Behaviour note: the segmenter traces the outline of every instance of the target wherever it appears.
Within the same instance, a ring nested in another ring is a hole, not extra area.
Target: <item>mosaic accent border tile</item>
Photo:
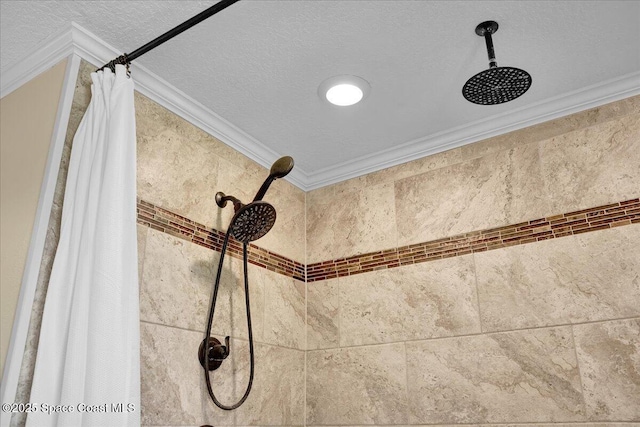
[[[311,264],[305,265],[252,244],[248,247],[248,259],[250,263],[301,281],[312,282],[440,259],[572,235],[636,223],[640,223],[640,198],[619,202],[568,213],[546,217],[511,225],[466,233],[432,241]],[[217,251],[221,250],[224,238],[224,232],[209,228],[170,211],[138,198],[137,203],[137,223]],[[242,258],[242,244],[231,237],[227,252],[231,257]]]
[[[138,198],[137,203],[137,223],[143,225],[219,252],[222,248],[225,233],[200,224],[180,215],[154,205]],[[301,281],[305,281],[305,265],[249,243],[248,248],[248,262],[255,265]],[[233,257],[242,259],[242,243],[230,237],[227,254]]]
[[[412,264],[484,251],[572,235],[640,222],[640,199],[634,199],[529,221],[502,227],[470,232],[432,241],[317,263],[306,265],[307,282],[312,282]]]

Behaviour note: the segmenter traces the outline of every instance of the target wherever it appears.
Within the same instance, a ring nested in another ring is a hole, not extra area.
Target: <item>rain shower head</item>
[[[532,79],[529,73],[521,69],[512,67],[498,67],[496,59],[491,35],[498,31],[498,23],[494,21],[485,21],[478,25],[475,31],[477,35],[485,38],[488,54],[490,68],[475,75],[468,80],[463,87],[462,92],[463,96],[470,102],[481,105],[495,105],[511,101],[523,95],[530,87],[532,83]]]

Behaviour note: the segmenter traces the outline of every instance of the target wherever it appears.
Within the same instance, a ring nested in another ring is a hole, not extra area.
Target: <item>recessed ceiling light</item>
[[[357,103],[366,98],[370,90],[370,86],[368,82],[360,77],[349,75],[342,75],[332,77],[322,82],[318,90],[319,97],[334,105],[341,106],[349,106]]]
[[[343,84],[339,84],[332,87],[326,92],[326,99],[334,105],[343,106],[349,106],[357,103],[363,98],[363,91],[355,85],[345,83]]]

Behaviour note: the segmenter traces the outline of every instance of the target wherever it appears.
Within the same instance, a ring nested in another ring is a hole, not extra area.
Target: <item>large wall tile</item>
[[[305,201],[304,192],[283,180],[276,180],[266,193],[264,200],[270,203],[275,207],[277,214],[276,223],[267,235],[255,242],[256,245],[299,262],[305,262]],[[211,198],[219,191],[234,196],[245,203],[251,202],[262,184],[268,175],[268,171],[263,168],[244,168],[224,159],[220,159],[218,168],[217,187],[211,191]],[[226,231],[234,214],[233,204],[227,204],[226,208],[216,208],[219,215],[213,227],[219,230]]]
[[[424,423],[535,422],[568,421],[585,421],[585,415],[577,363],[573,346],[570,327],[562,327],[465,337],[413,342],[407,343],[407,364],[409,407],[409,422],[413,424]]]
[[[341,349],[307,351],[307,424],[399,424],[406,423],[406,402],[407,396],[406,385],[405,344],[392,344],[375,346]]]
[[[464,427],[637,427],[638,423],[561,423],[519,423],[515,424],[464,424]],[[460,426],[460,424],[411,424],[411,427],[449,427]],[[318,426],[307,425],[307,427],[339,427],[337,426],[329,426],[325,425],[321,426],[317,425]],[[410,427],[407,425],[395,425],[395,427]],[[343,426],[340,427],[363,427],[358,425],[348,426]]]
[[[215,419],[218,424],[235,425],[235,413],[219,410],[215,411],[206,401],[209,397],[204,383],[203,370],[197,358],[198,348],[203,337],[201,333],[141,322],[141,387],[142,425],[200,425]],[[232,395],[234,390],[243,389],[236,394],[241,394],[246,386],[248,356],[240,341],[233,340],[232,345],[233,354],[212,376],[212,385],[221,400],[226,401],[227,396]]]
[[[519,145],[541,141],[566,133],[600,124],[611,120],[615,120],[640,111],[640,96],[634,96],[623,100],[600,106],[584,111],[545,122],[539,124],[473,143],[461,147],[463,160],[480,157],[493,152],[512,148]]]
[[[277,218],[275,224],[268,234],[255,242],[256,245],[301,263],[305,263],[305,235],[306,229],[305,204],[304,197],[291,191],[282,191],[278,187],[268,190],[265,200],[273,205],[277,213]],[[299,189],[298,193],[303,193]]]
[[[265,296],[264,309],[264,340],[269,344],[305,350],[305,283],[273,272],[255,267],[255,277],[260,275],[264,283],[263,287]]]
[[[331,191],[323,192],[314,197],[309,197],[307,209],[307,262],[310,263],[390,248],[397,246],[393,184],[382,184],[344,194],[338,197]]]
[[[210,190],[212,198],[219,191],[235,197],[239,199],[244,203],[249,203],[254,197],[264,179],[268,174],[266,170],[259,170],[252,168],[246,169],[231,162],[225,159],[220,159],[217,171],[217,185]],[[229,224],[234,214],[233,203],[229,203],[223,208],[219,208],[216,204],[215,208],[219,213],[219,218],[215,224],[211,224],[218,230],[226,231]]]
[[[212,333],[231,336],[243,339],[248,339],[248,330],[246,310],[246,298],[244,284],[242,260],[227,255],[225,257],[221,282],[212,327]],[[259,342],[264,342],[264,306],[265,296],[263,274],[264,270],[248,264],[248,278],[253,339]],[[218,262],[218,253],[215,253],[215,268],[209,281],[208,293],[210,296],[213,291]],[[207,297],[207,314],[209,309],[210,297]]]
[[[478,289],[483,331],[505,330],[627,317],[640,315],[640,288],[637,283],[640,264],[637,247],[640,236],[640,224],[616,228],[518,246],[509,247],[475,254]]]
[[[463,256],[340,278],[339,285],[341,306],[340,311],[340,346],[347,346],[387,342],[391,342],[476,333],[480,333],[480,324],[478,311],[474,269],[472,256]]]
[[[454,164],[458,163],[462,161],[461,154],[461,147],[426,156],[412,161],[371,173],[366,176],[366,185],[370,186],[395,181],[420,174]]]
[[[640,421],[640,319],[628,320],[579,325],[573,326],[588,417],[592,420]]]
[[[395,182],[396,206],[396,213],[398,228],[398,245],[405,245],[427,241],[471,231],[489,228],[541,217],[548,213],[547,197],[544,192],[537,146],[533,143],[510,149],[408,178]]]
[[[260,344],[256,348],[256,368],[254,386],[245,404],[237,410],[237,424],[242,425],[304,425],[305,355],[303,351]]]
[[[211,296],[218,264],[219,254],[208,249],[184,240],[153,230],[148,231],[141,289],[141,320],[188,329],[201,331],[205,330]],[[241,260],[226,256],[213,325],[213,333],[247,339],[244,286],[242,275]],[[255,339],[259,341],[263,340],[264,285],[256,271],[251,271],[249,277],[253,330]]]
[[[574,131],[540,143],[540,154],[545,182],[546,192],[550,195],[551,213],[559,213],[582,209],[640,196],[640,115],[632,115],[614,121],[610,121],[587,128]]]
[[[535,423],[501,424],[482,424],[483,427],[523,427],[527,426],[534,427],[637,427],[636,425],[628,423],[618,423],[614,422],[604,423],[599,423],[587,422],[585,423]]]
[[[203,371],[197,358],[197,349],[203,337],[200,333],[141,322],[142,421],[143,425],[273,425],[302,425],[304,416],[304,352],[260,344],[255,345],[255,370],[253,387],[245,403],[236,410],[226,411],[217,408],[210,399],[206,387]],[[211,374],[212,388],[218,400],[227,405],[237,402],[245,392],[249,377],[249,364],[248,343],[243,340],[231,340],[231,354],[221,367]]]
[[[251,201],[269,173],[267,169],[231,149],[213,137],[142,96],[136,95],[137,116],[138,197],[187,217],[192,220],[225,232],[234,213],[231,205],[221,210],[215,203],[215,193],[220,191],[233,195],[247,204]],[[305,215],[304,192],[281,179],[273,185],[264,199],[273,204],[278,213],[278,219],[273,230],[256,244],[299,262],[304,262]]]
[[[628,423],[617,423],[613,422],[605,423],[599,422],[597,423],[591,422],[585,423],[520,423],[498,424],[464,424],[464,427],[541,427],[632,427],[630,426],[637,427],[638,424]],[[428,425],[431,427],[448,427],[459,426],[459,424],[439,424],[435,425]],[[410,426],[413,427],[427,427],[427,425],[416,425],[415,424]],[[410,427],[407,425],[395,425],[395,427]],[[344,427],[363,427],[361,426],[341,426]],[[322,427],[320,426],[312,426],[308,425],[307,427]],[[337,426],[321,426],[324,427],[339,427]]]
[[[137,140],[137,188],[138,196],[157,205],[176,212],[194,221],[208,225],[215,224],[219,209],[215,203],[214,196],[217,186],[219,157],[213,149],[182,136],[174,129],[166,129],[158,135],[149,136],[144,129],[139,129]]]
[[[332,280],[319,281],[307,284],[307,350],[339,347],[339,310],[340,306],[339,293],[339,284],[338,279],[330,279]]]
[[[138,264],[138,274],[139,286],[142,282],[143,268],[144,258],[146,247],[146,242],[148,227],[140,225],[137,225]]]

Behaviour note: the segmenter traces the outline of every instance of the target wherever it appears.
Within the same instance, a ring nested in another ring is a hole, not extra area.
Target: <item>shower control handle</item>
[[[229,342],[230,338],[228,335],[225,339],[225,345],[220,344],[222,343],[214,344],[209,350],[209,355],[210,359],[217,362],[221,362],[228,357],[229,353],[229,346],[230,348]]]
[[[228,335],[225,339],[225,346],[218,339],[211,337],[202,341],[198,351],[198,355],[201,366],[206,369],[208,368],[211,371],[218,369],[222,363],[230,354],[230,338]],[[208,367],[207,364],[207,360],[205,360],[205,353],[208,360]]]
[[[221,345],[214,349],[214,353],[217,350],[219,353],[219,359],[215,359],[221,361],[225,359],[229,356],[230,352],[230,337],[226,335],[225,340],[225,346]]]

